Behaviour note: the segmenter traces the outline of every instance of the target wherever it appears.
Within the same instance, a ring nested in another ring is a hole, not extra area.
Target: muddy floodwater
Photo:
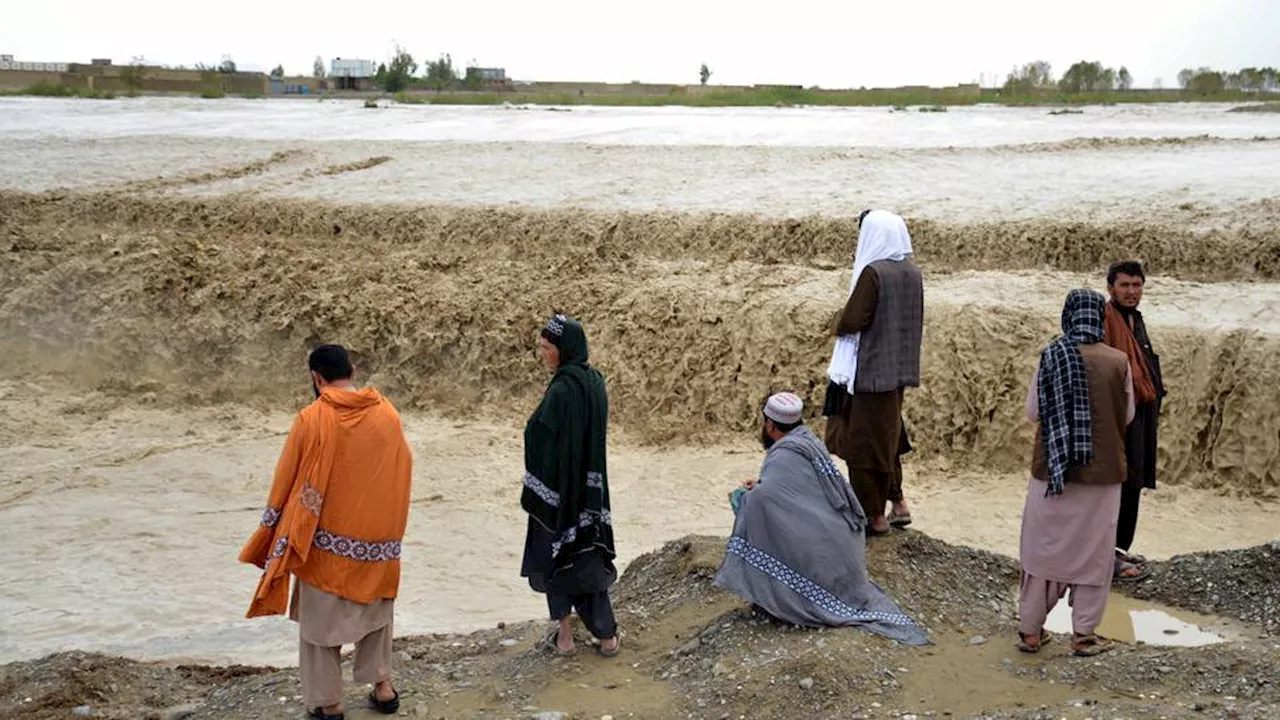
[[[543,616],[543,602],[518,575],[525,520],[518,506],[522,425],[547,382],[530,346],[537,327],[554,308],[582,317],[610,391],[610,479],[622,564],[683,534],[727,535],[733,522],[724,494],[759,468],[758,403],[769,392],[790,388],[820,408],[830,347],[829,320],[845,300],[858,211],[876,205],[908,216],[927,287],[921,387],[907,392],[904,412],[915,451],[905,463],[916,529],[950,542],[1016,555],[1033,430],[1021,413],[1036,356],[1058,329],[1061,298],[1072,287],[1103,289],[1106,264],[1131,255],[1149,264],[1144,311],[1171,390],[1161,416],[1160,489],[1145,495],[1135,551],[1156,558],[1275,540],[1280,452],[1280,114],[1228,114],[1222,105],[1089,106],[1081,115],[1050,116],[1046,108],[965,107],[942,113],[892,112],[887,108],[594,108],[362,106],[360,101],[141,99],[102,101],[0,98],[0,353],[11,363],[0,389],[0,663],[77,647],[142,658],[292,664],[296,628],[284,620],[242,620],[258,571],[234,560],[254,527],[289,420],[310,392],[300,361],[319,339],[350,345],[365,375],[401,408],[417,464],[396,629],[399,635],[470,629]],[[1116,603],[1110,621],[1129,642],[1195,644],[1219,630],[1183,613]]]

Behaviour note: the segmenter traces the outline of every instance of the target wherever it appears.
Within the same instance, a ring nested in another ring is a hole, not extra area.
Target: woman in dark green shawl
[[[592,635],[600,640],[599,651],[606,656],[616,655],[619,647],[616,624],[608,592],[617,576],[608,489],[606,459],[607,395],[603,376],[590,365],[586,335],[580,323],[557,313],[540,333],[539,351],[548,368],[554,373],[542,400],[529,419],[524,432],[525,469],[521,505],[529,516],[522,571],[533,590],[546,594],[551,617],[560,624],[547,632],[542,644],[560,655],[574,652],[571,611],[575,609]]]

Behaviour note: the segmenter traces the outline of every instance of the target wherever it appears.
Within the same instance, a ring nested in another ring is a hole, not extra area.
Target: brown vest
[[[1069,484],[1074,483],[1099,485],[1122,483],[1127,475],[1125,447],[1127,404],[1125,381],[1129,368],[1128,358],[1125,354],[1102,343],[1079,346],[1086,370],[1091,408],[1094,459],[1088,466],[1069,468],[1065,481]],[[1047,482],[1049,476],[1043,439],[1038,426],[1036,434],[1032,465],[1033,478]]]
[[[870,264],[880,282],[873,323],[862,332],[859,347],[855,391],[862,393],[883,393],[909,387],[919,387],[924,304],[922,274],[909,257],[899,262],[881,261]]]

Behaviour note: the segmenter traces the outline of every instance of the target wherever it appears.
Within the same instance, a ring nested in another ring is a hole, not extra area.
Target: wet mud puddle
[[[1230,639],[1228,621],[1130,598],[1113,592],[1109,598],[1104,617],[1096,632],[1100,636],[1123,643],[1170,647],[1195,647],[1225,642]],[[1067,634],[1072,633],[1071,608],[1065,597],[1048,616],[1045,626],[1049,632]]]

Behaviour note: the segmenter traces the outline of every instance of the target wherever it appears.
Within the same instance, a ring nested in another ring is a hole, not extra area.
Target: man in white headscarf
[[[874,210],[862,214],[849,297],[833,328],[837,339],[828,371],[829,382],[823,414],[828,417],[825,440],[830,451],[847,462],[851,483],[868,519],[868,534],[886,534],[892,526],[905,526],[912,521],[901,491],[901,455],[911,450],[902,421],[903,389],[920,385],[920,357],[923,323],[923,285],[921,272],[913,262],[911,239],[903,218],[890,211]],[[893,510],[886,519],[886,502],[893,502]]]

